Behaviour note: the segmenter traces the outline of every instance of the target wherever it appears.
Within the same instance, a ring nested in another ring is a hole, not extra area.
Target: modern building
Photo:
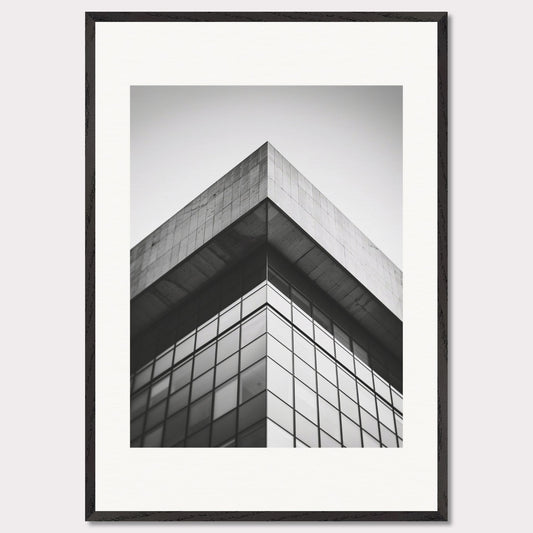
[[[131,447],[402,447],[402,272],[268,142],[263,145],[131,250]]]

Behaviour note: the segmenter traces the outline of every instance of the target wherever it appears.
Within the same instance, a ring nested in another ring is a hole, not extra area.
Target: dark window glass
[[[199,376],[205,372],[213,367],[215,362],[215,354],[216,344],[213,344],[208,347],[195,355],[194,360],[194,373],[193,377],[195,378]]]
[[[163,421],[165,416],[166,404],[165,400],[148,411],[147,415],[147,419],[146,428],[148,429]]]
[[[190,387],[188,385],[181,389],[169,397],[168,412],[167,417],[187,406],[189,399],[189,391]]]
[[[191,436],[187,437],[186,446],[189,447],[209,447],[209,440],[210,428],[208,427]]]
[[[214,408],[213,417],[215,419],[223,415],[233,409],[237,406],[237,378],[234,378],[215,390]]]
[[[146,367],[135,375],[133,389],[135,391],[139,389],[150,381],[152,372],[152,363]]]
[[[240,404],[251,398],[260,392],[265,389],[266,381],[266,366],[264,358],[263,360],[250,367],[240,374],[239,398]]]
[[[212,446],[218,447],[226,442],[236,434],[236,415],[237,411],[233,410],[217,420],[213,423],[212,432]]]
[[[187,409],[184,409],[168,419],[167,419],[165,431],[164,444],[166,446],[173,446],[177,443],[181,441],[185,438],[185,433],[187,417]]]
[[[239,407],[239,431],[241,431],[259,420],[266,418],[266,393],[263,393],[252,399]]]
[[[266,356],[266,335],[263,336],[248,344],[248,345],[241,349],[241,355],[240,366],[241,370],[248,367],[262,358]]]
[[[189,360],[188,362],[182,365],[173,371],[172,376],[171,388],[170,391],[174,392],[181,388],[185,385],[190,383],[191,379],[192,360]]]
[[[130,431],[130,439],[132,440],[136,438],[142,433],[145,416],[144,415],[140,417],[131,422]]]
[[[369,361],[368,352],[365,350],[358,344],[354,341],[353,342],[353,350],[355,355],[362,361],[367,365]]]
[[[212,370],[199,377],[198,379],[194,380],[192,384],[191,401],[193,401],[200,397],[209,391],[213,389],[213,377],[214,371]]]
[[[269,268],[268,275],[268,280],[281,292],[288,297],[290,296],[290,288],[288,283],[280,276],[276,272]]]
[[[147,406],[148,390],[146,390],[140,394],[136,395],[132,400],[131,407],[131,414],[130,418],[134,418],[142,413],[146,410]]]
[[[262,311],[253,317],[242,324],[242,331],[241,346],[246,346],[247,344],[261,335],[265,333],[266,329],[266,324],[265,311]]]
[[[328,316],[315,307],[313,311],[313,316],[317,323],[321,325],[325,330],[331,333],[332,333],[332,326],[331,321]]]
[[[300,292],[293,288],[292,287],[291,293],[291,297],[295,305],[297,306],[308,315],[311,316],[311,305],[308,299],[303,296]]]
[[[237,351],[239,346],[239,328],[236,328],[230,332],[230,333],[219,339],[218,343],[217,362],[220,362],[228,357]]]
[[[162,424],[144,436],[144,447],[157,447],[161,446],[161,443],[163,428]]]
[[[262,422],[255,427],[249,429],[240,434],[238,438],[238,447],[266,447],[266,423]]]
[[[333,324],[333,330],[334,336],[343,346],[349,350],[351,350],[351,348],[350,337],[340,328],[335,324]]]
[[[188,427],[189,429],[188,433],[191,434],[205,425],[210,422],[211,414],[211,399],[212,394],[207,395],[195,403],[191,405],[190,410]]]

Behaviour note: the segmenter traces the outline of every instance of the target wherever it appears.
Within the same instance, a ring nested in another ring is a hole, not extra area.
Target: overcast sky
[[[131,246],[136,244],[265,142],[269,141],[308,179],[327,197],[397,265],[402,268],[402,91],[401,87],[158,87],[134,86],[131,90]]]

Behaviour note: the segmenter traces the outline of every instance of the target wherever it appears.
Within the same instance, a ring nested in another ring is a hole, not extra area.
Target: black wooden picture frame
[[[86,128],[85,137],[86,193],[85,214],[86,263],[86,348],[85,375],[86,379],[85,422],[86,441],[85,458],[86,471],[85,488],[85,516],[87,521],[446,521],[448,517],[448,402],[447,335],[448,321],[447,282],[448,273],[447,236],[447,171],[447,88],[448,84],[447,47],[447,13],[439,12],[307,12],[153,12],[97,12],[86,13],[85,56],[86,67],[85,100]],[[310,22],[436,22],[438,34],[438,114],[437,118],[438,136],[438,380],[438,511],[342,511],[264,511],[250,512],[214,511],[194,512],[180,511],[164,512],[147,509],[135,511],[97,511],[95,507],[95,259],[95,28],[96,22],[149,22],[155,22]]]

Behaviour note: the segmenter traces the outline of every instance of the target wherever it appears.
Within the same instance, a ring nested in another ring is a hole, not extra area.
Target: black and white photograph
[[[131,86],[131,447],[251,447],[394,448],[402,446],[402,86],[233,86]]]

